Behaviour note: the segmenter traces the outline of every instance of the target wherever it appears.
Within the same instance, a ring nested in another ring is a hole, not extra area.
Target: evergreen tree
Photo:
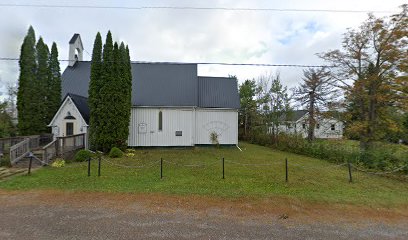
[[[307,108],[308,118],[308,122],[307,126],[308,132],[308,141],[313,141],[315,138],[314,134],[315,128],[317,124],[317,120],[322,109],[327,108],[328,103],[332,101],[336,98],[338,90],[337,88],[333,87],[333,80],[330,76],[330,72],[323,68],[316,69],[310,68],[303,71],[304,76],[303,81],[300,86],[294,89],[294,99],[298,102],[300,106]]]
[[[275,142],[277,141],[277,137],[279,133],[279,126],[284,122],[289,120],[292,113],[292,110],[290,106],[289,97],[287,91],[287,87],[284,87],[281,82],[279,72],[272,80],[268,99],[270,112],[268,115],[269,122],[271,126],[270,132],[273,137]]]
[[[90,99],[89,99],[91,111],[91,142],[95,148],[105,151],[109,151],[113,147],[125,148],[129,132],[129,128],[131,101],[131,86],[132,82],[130,58],[128,48],[123,44],[113,43],[111,33],[108,32],[105,43],[103,47],[102,61],[100,61],[100,50],[102,45],[99,33],[95,41],[92,67],[91,74]]]
[[[28,135],[39,134],[50,131],[47,126],[58,109],[61,99],[61,79],[57,47],[54,42],[51,53],[41,37],[36,41],[34,29],[30,26],[21,48],[21,53],[19,62],[20,68],[20,72],[17,96],[18,126],[21,135]]]
[[[239,87],[240,103],[239,118],[240,138],[245,140],[249,140],[252,133],[253,127],[254,127],[257,115],[257,108],[258,106],[257,101],[255,98],[257,92],[257,88],[255,80],[245,80],[244,84],[243,82]]]
[[[99,103],[100,99],[100,92],[102,85],[101,73],[102,69],[102,39],[100,33],[98,32],[95,39],[94,44],[92,56],[91,70],[90,79],[89,92],[88,90],[89,95],[88,102],[89,102],[90,116],[89,141],[92,149],[98,149],[97,133],[99,124],[98,117],[98,112],[100,105]]]
[[[127,140],[129,133],[129,127],[128,127],[130,123],[131,109],[132,103],[131,104],[132,88],[132,81],[131,64],[128,46],[124,47],[126,46],[122,42],[119,49],[121,56],[121,60],[123,68],[121,70],[123,76],[122,79],[123,85],[122,83],[124,107],[123,112],[123,126],[121,138],[124,140]]]
[[[61,102],[61,78],[60,67],[58,59],[58,50],[55,41],[52,45],[48,66],[49,66],[48,88],[47,97],[47,103],[48,107],[47,112],[46,119],[47,125],[51,121],[56,112],[57,112]]]
[[[111,107],[115,100],[111,98],[111,88],[114,83],[115,73],[114,59],[113,52],[113,44],[111,32],[109,31],[107,35],[105,43],[103,49],[103,59],[101,73],[101,85],[99,101],[100,107],[98,107],[98,126],[96,138],[96,143],[98,147],[104,151],[108,152],[114,143],[115,135],[114,137],[111,121],[111,113],[112,109]],[[115,118],[118,116],[112,116]]]
[[[32,126],[35,133],[45,133],[48,129],[47,124],[50,122],[47,122],[47,113],[49,105],[48,104],[49,100],[48,98],[49,70],[49,65],[48,67],[49,59],[49,50],[47,46],[44,42],[41,36],[38,41],[36,46],[37,58],[37,71],[35,84],[32,87],[33,93],[31,97],[31,105],[32,115],[31,119],[33,126]]]
[[[20,131],[20,134],[25,135],[33,134],[33,131],[31,117],[33,116],[33,112],[29,110],[31,110],[31,97],[33,94],[32,88],[34,84],[36,75],[37,64],[36,64],[35,41],[36,41],[34,29],[30,26],[27,34],[24,39],[21,49],[19,64],[20,68],[19,83],[17,95],[18,124],[18,127]]]

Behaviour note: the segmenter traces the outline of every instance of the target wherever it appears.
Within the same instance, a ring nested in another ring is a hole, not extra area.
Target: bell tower
[[[75,33],[69,42],[69,64],[67,64],[71,67],[74,66],[77,61],[83,61],[83,50],[84,50],[80,35],[81,34]]]

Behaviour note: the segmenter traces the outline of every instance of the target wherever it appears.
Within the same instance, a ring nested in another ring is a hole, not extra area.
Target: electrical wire
[[[287,67],[308,68],[333,68],[337,66],[332,65],[317,65],[295,64],[280,64],[258,63],[236,63],[214,62],[171,62],[165,61],[167,62],[155,61],[131,61],[131,63],[140,64],[160,64],[181,65],[189,64],[206,65],[212,65],[233,66],[247,66],[268,67]],[[1,57],[0,56],[0,61],[19,61],[19,58]],[[59,59],[60,62],[66,62],[71,61],[73,60]],[[90,61],[81,61],[84,62],[92,62]]]
[[[141,6],[137,7],[123,6],[108,6],[86,5],[62,5],[40,4],[17,4],[12,3],[8,4],[0,4],[1,7],[18,7],[41,8],[71,8],[94,9],[105,9],[128,10],[178,10],[211,11],[237,11],[244,12],[242,11],[251,12],[255,11],[270,12],[317,12],[340,13],[394,13],[397,11],[383,10],[363,10],[341,9],[308,9],[286,8],[259,8],[237,7],[203,7],[181,6]]]

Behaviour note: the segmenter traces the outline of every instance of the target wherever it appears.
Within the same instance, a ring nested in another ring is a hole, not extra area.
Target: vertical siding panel
[[[192,136],[193,138],[192,127],[193,117],[191,109],[180,109],[158,108],[132,108],[131,117],[131,122],[129,140],[129,146],[189,146],[193,145]],[[163,129],[160,133],[158,130],[158,116],[160,110],[163,114]],[[141,122],[146,124],[146,133],[138,133],[138,126]],[[175,131],[182,131],[182,136],[175,136]]]
[[[234,110],[227,110],[205,109],[197,109],[196,116],[196,137],[195,144],[211,144],[210,139],[210,133],[213,131],[219,134],[219,139],[220,144],[238,144],[238,123],[237,117],[238,113]]]
[[[221,133],[219,140],[221,144],[238,144],[238,114],[236,110],[197,109],[194,111],[190,109],[148,108],[132,108],[131,115],[129,141],[129,146],[190,146],[196,144],[211,144],[209,137],[210,132],[214,130]],[[163,131],[158,133],[158,114],[160,110],[163,112]],[[147,129],[145,134],[138,134],[138,123],[147,123]],[[183,132],[181,137],[176,137],[174,132],[180,130]],[[224,129],[227,125],[228,129]]]

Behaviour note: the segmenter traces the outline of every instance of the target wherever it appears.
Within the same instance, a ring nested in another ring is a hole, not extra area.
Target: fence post
[[[224,162],[224,156],[222,159],[222,179],[225,179],[225,162],[224,164],[225,160]]]
[[[351,163],[349,162],[348,163],[349,178],[349,183],[352,183],[353,182],[352,177]]]
[[[42,155],[42,159],[44,163],[45,161],[48,165],[47,151],[47,149],[44,149],[44,151]]]
[[[91,172],[90,168],[91,162],[91,157],[89,157],[88,160],[88,178],[91,174],[90,170]]]
[[[29,153],[29,157],[30,161],[29,159],[28,175],[32,174],[31,173],[32,164],[33,154],[32,152]]]
[[[160,164],[160,179],[164,178],[163,177],[163,160],[161,157]]]
[[[65,151],[65,137],[63,137],[62,140],[61,152],[61,156],[62,158]]]
[[[289,159],[285,158],[285,171],[286,175],[285,173],[286,177],[285,179],[287,183],[288,181],[288,160]]]
[[[55,146],[55,154],[57,158],[59,156],[60,138],[56,137]]]
[[[98,159],[98,177],[102,176],[101,175],[101,157],[99,154]]]

